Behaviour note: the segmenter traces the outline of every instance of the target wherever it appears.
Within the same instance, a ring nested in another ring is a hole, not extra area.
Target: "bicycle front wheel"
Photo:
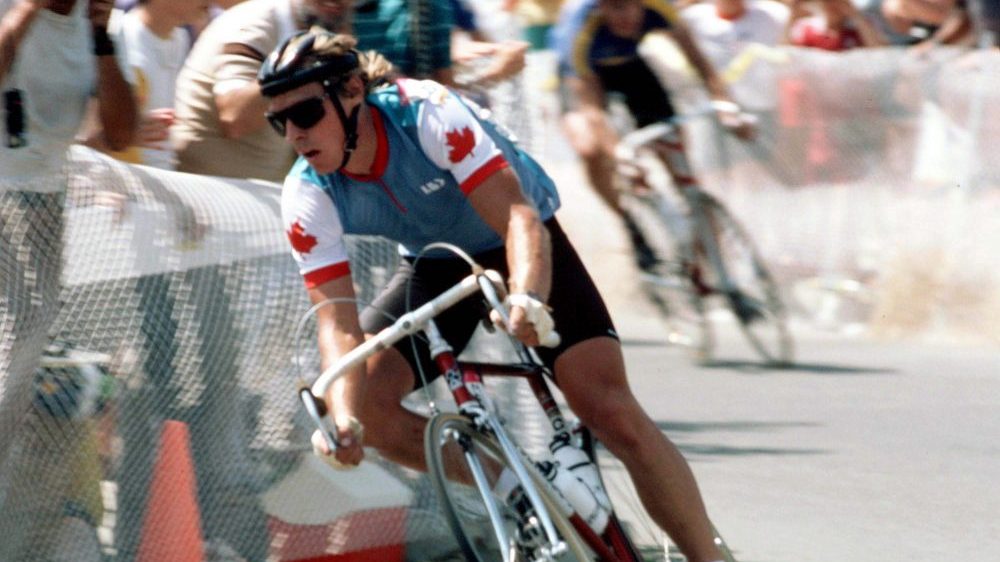
[[[715,236],[719,253],[719,264],[710,264],[714,270],[721,265],[724,271],[713,271],[717,279],[710,281],[714,286],[720,288],[727,303],[739,322],[740,328],[754,348],[767,363],[777,366],[784,366],[793,362],[793,343],[787,327],[787,313],[777,285],[747,232],[735,217],[711,195],[702,194],[702,210]]]
[[[466,417],[456,414],[439,414],[429,421],[425,435],[425,449],[429,475],[450,526],[466,559],[473,562],[553,560],[563,562],[584,562],[594,560],[574,527],[562,512],[548,485],[532,466],[528,467],[547,511],[565,547],[562,552],[552,556],[545,555],[553,550],[531,509],[501,497],[495,492],[497,477],[510,463],[495,439],[477,430]],[[495,507],[499,522],[490,517],[491,506]]]

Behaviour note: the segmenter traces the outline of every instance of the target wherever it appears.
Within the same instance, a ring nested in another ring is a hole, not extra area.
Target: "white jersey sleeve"
[[[282,194],[282,215],[284,228],[292,249],[292,254],[308,288],[313,288],[349,274],[350,270],[343,228],[337,211],[331,198],[318,186],[300,177],[289,176],[285,182]]]
[[[419,109],[417,120],[417,129],[422,150],[437,166],[452,173],[464,194],[469,194],[495,172],[509,165],[499,147],[466,105],[462,103],[456,95],[435,82],[424,81],[416,84],[419,93],[425,98]],[[408,80],[404,86],[408,95],[415,84]]]

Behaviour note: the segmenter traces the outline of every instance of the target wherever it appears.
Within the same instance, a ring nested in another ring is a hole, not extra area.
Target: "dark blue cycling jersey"
[[[678,17],[673,7],[664,0],[643,0],[643,20],[639,38],[627,38],[614,35],[603,21],[598,9],[598,0],[578,0],[565,7],[551,35],[552,46],[558,53],[560,75],[564,77],[596,77],[605,91],[621,93],[640,127],[672,117],[674,113],[668,94],[656,76],[639,54],[638,47],[643,37],[650,32],[671,30]]]

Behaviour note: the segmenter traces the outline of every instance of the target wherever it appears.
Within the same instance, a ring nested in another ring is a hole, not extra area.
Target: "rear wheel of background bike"
[[[793,362],[793,345],[787,326],[787,312],[780,295],[779,289],[749,235],[739,222],[712,196],[703,194],[703,211],[716,232],[720,256],[731,284],[735,290],[723,296],[738,320],[742,330],[752,345],[765,361],[774,366],[785,366]],[[715,288],[720,285],[716,280],[708,280]]]
[[[611,501],[615,515],[631,545],[631,552],[637,552],[640,560],[647,562],[682,562],[686,559],[654,521],[650,518],[640,500],[634,485],[623,463],[611,453],[587,431],[583,430],[575,432],[580,444],[598,467],[601,479]],[[733,554],[713,525],[713,531],[716,543],[722,553],[724,562],[737,562]],[[636,558],[621,551],[630,548],[626,546],[615,550],[622,560],[632,560]],[[606,530],[605,539],[609,538]]]
[[[680,230],[686,228],[683,216],[687,211],[682,200],[669,194],[649,192],[640,194],[629,193],[622,197],[622,205],[630,219],[632,226],[644,239],[655,257],[655,263],[639,271],[644,293],[659,312],[666,326],[668,343],[688,349],[696,361],[705,362],[711,359],[714,346],[714,338],[706,313],[705,303],[684,267],[684,261],[677,239]]]
[[[542,529],[533,515],[526,520],[521,512],[494,492],[495,481],[500,468],[509,466],[501,449],[494,439],[479,432],[466,417],[455,414],[439,414],[430,420],[425,433],[425,448],[429,475],[450,526],[466,559],[471,562],[492,562],[505,560],[503,552],[513,553],[509,559],[520,561],[541,559],[540,550],[547,546]],[[529,467],[546,508],[567,549],[553,560],[562,561],[586,562],[592,560],[589,551],[569,521],[562,513],[547,486],[533,467]],[[499,510],[505,525],[505,531],[512,544],[500,544],[489,517],[483,494],[488,494]],[[470,455],[482,466],[489,482],[489,490],[481,490],[475,485],[470,466]],[[446,457],[452,462],[446,464]]]

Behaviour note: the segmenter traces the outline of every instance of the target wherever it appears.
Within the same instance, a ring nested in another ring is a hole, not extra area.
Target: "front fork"
[[[525,455],[509,436],[494,412],[492,403],[484,390],[482,379],[475,370],[468,369],[463,372],[454,355],[453,349],[441,335],[432,319],[427,324],[424,330],[428,338],[431,355],[439,370],[443,374],[461,413],[469,417],[478,430],[484,430],[494,436],[509,467],[515,474],[534,509],[548,540],[548,544],[553,545],[547,554],[554,557],[567,548],[560,538],[528,468],[524,463]],[[479,457],[463,443],[465,457],[474,473],[474,478],[480,488],[500,544],[511,544],[505,532],[505,526],[493,501],[492,489],[486,478]]]

